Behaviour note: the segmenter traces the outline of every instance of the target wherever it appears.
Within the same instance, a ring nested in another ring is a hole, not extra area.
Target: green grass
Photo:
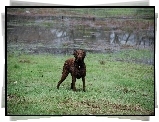
[[[64,61],[71,56],[54,55],[48,54],[32,55],[13,53],[15,54],[8,53],[7,58],[7,111],[8,115],[75,115],[99,115],[149,115],[153,113],[154,109],[154,67],[151,65],[141,64],[137,64],[133,62],[128,62],[116,61],[116,58],[126,58],[131,59],[135,58],[139,59],[144,56],[150,59],[151,55],[150,52],[145,50],[134,52],[137,50],[131,50],[118,53],[110,54],[95,54],[87,53],[85,61],[87,67],[86,86],[86,92],[82,92],[82,83],[81,79],[77,80],[76,83],[77,92],[73,92],[70,88],[71,78],[70,74],[67,78],[61,85],[59,90],[57,90],[56,86],[61,76],[62,69]]]

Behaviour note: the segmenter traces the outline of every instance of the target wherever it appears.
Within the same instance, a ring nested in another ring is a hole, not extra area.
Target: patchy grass
[[[142,64],[140,63],[149,64],[154,64],[154,55],[153,51],[151,51],[147,49],[142,49],[138,50],[132,49],[128,49],[130,50],[121,50],[119,53],[119,51],[117,52],[112,55],[112,54],[103,55],[99,56],[101,57],[100,63],[102,64],[106,63],[104,62],[105,60],[110,61],[120,61],[124,62],[137,63]]]
[[[133,62],[123,62],[114,60],[117,58],[127,59],[131,59],[135,58],[140,59],[143,55],[148,58],[150,58],[149,52],[141,51],[134,53],[134,50],[129,50],[128,52],[126,51],[120,53],[108,54],[95,54],[87,53],[87,57],[85,58],[85,62],[87,67],[86,86],[86,92],[82,92],[82,84],[81,79],[77,80],[76,84],[77,92],[73,92],[70,88],[71,80],[70,74],[65,81],[61,85],[58,91],[56,87],[58,81],[60,80],[63,64],[66,59],[73,56],[67,56],[46,54],[34,55],[22,54],[18,55],[17,53],[12,54],[8,52],[7,59],[7,111],[8,115],[82,115],[148,115],[152,115],[154,111],[154,66],[150,65],[142,64],[137,64]]]

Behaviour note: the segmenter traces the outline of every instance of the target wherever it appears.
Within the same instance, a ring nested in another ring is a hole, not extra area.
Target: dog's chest
[[[81,66],[76,66],[75,69],[76,74],[81,74],[83,69]]]
[[[81,66],[76,66],[76,67],[79,71],[83,68]]]
[[[84,68],[80,66],[76,67],[76,71],[75,69],[76,73],[76,78],[79,79],[83,76],[84,76]]]
[[[76,65],[75,71],[76,69],[77,74],[79,74],[83,75],[83,72],[85,72],[85,70],[84,66],[79,66],[81,65],[77,66]]]

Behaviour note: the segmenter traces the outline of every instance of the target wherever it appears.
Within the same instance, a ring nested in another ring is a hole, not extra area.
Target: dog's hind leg
[[[60,84],[65,80],[69,73],[70,72],[65,71],[67,72],[63,72],[62,75],[61,79],[58,83],[57,85],[57,89],[59,89]]]

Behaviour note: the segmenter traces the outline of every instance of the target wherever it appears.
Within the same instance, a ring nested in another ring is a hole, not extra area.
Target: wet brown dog
[[[84,50],[74,50],[74,53],[73,54],[75,58],[71,58],[65,61],[63,68],[62,76],[60,81],[59,81],[57,85],[57,89],[59,89],[60,84],[65,80],[69,73],[71,73],[72,78],[71,89],[73,89],[73,91],[76,91],[75,82],[76,82],[76,78],[78,79],[82,78],[83,84],[83,91],[85,91],[85,82],[86,70],[86,66],[84,62],[84,57],[85,59],[86,54]]]

